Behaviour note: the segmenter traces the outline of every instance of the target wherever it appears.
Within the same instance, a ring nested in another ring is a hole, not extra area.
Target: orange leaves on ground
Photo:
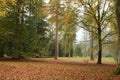
[[[0,64],[0,80],[120,80],[120,76],[114,76],[110,75],[111,71],[115,68],[115,65],[108,65],[106,64],[100,65],[92,63],[91,64],[87,63],[88,64],[77,62],[72,62],[64,61],[56,60],[58,61],[50,60],[23,60],[19,61],[1,61]]]

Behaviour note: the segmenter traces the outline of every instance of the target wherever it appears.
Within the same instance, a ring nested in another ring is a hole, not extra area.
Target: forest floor
[[[96,62],[94,61],[85,61],[87,60],[81,61],[71,61],[60,59],[61,60],[45,59],[29,59],[27,60],[1,60],[0,63],[0,80],[120,80],[120,75],[113,75],[111,74],[114,69],[116,68],[116,64],[114,63],[110,63],[96,64]]]

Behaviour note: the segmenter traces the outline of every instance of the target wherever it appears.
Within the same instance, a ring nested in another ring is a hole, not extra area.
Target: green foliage
[[[48,53],[50,57],[51,57],[55,56],[55,39],[51,39],[49,42],[48,47]],[[61,43],[59,43],[59,56],[62,57],[63,57],[65,53],[63,52],[64,50]]]
[[[7,13],[6,16],[2,17],[0,17],[0,50],[0,55],[3,56],[5,54],[14,58],[21,58],[28,57],[32,57],[32,54],[35,53],[39,54],[39,56],[45,55],[43,54],[47,52],[47,45],[49,41],[48,38],[47,33],[47,29],[48,23],[44,20],[45,16],[43,16],[41,12],[38,11],[38,9],[41,10],[40,6],[42,6],[42,0],[25,0],[24,2],[22,1],[18,3],[15,4],[17,5],[11,5],[11,3],[9,3],[9,10],[6,10]],[[34,5],[35,4],[37,5]],[[35,6],[32,6],[33,5]]]
[[[83,56],[81,46],[79,44],[75,46],[75,48],[74,55],[77,56]]]
[[[55,51],[55,40],[53,39],[51,39],[48,45],[48,51],[50,54],[50,56],[54,56],[55,54],[54,55]]]
[[[98,39],[98,36],[95,35],[98,34],[97,27],[98,29],[98,23],[102,24],[101,25],[102,33],[102,38],[106,37],[107,36],[103,35],[105,32],[104,30],[108,24],[106,23],[109,22],[114,22],[110,24],[109,25],[112,32],[113,28],[110,27],[115,25],[115,19],[111,20],[112,17],[115,17],[115,14],[111,16],[112,12],[108,14],[108,10],[109,11],[115,10],[111,7],[112,4],[107,4],[111,2],[107,1],[103,1],[103,3],[95,0],[91,1],[85,1],[77,0],[81,2],[78,2],[73,0],[69,0],[61,2],[61,0],[51,0],[48,4],[43,1],[45,0],[1,0],[0,3],[0,56],[2,56],[6,54],[12,57],[16,58],[20,57],[21,58],[28,56],[33,57],[37,56],[39,57],[50,56],[54,56],[55,50],[55,43],[59,44],[59,50],[60,56],[73,56],[73,42],[75,41],[77,28],[76,27],[80,20],[83,19],[83,23],[86,28],[86,29],[90,30],[92,26],[93,30],[94,34],[95,33],[93,37]],[[75,48],[75,52],[77,56],[81,56],[83,55],[81,50],[82,50],[80,46],[76,46]],[[83,6],[84,4],[84,14],[83,13],[81,18],[81,11],[77,8]],[[106,5],[110,5],[111,6],[109,7],[103,7]],[[55,42],[55,33],[57,37]],[[86,51],[85,55],[88,54]],[[99,17],[98,13],[99,14],[101,15]],[[99,11],[98,7],[100,7]],[[83,14],[84,15],[84,19],[83,16]],[[101,11],[100,13],[98,12]]]

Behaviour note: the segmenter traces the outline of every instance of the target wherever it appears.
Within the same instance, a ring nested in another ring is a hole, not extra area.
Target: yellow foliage
[[[4,11],[0,11],[0,16],[3,16],[3,18],[6,14],[6,12]]]
[[[5,7],[7,4],[8,3],[15,4],[15,0],[0,0],[0,4],[3,4]]]
[[[4,16],[3,17],[5,16],[7,12],[5,10],[9,8],[8,2],[9,3],[13,5],[15,5],[15,0],[0,0],[0,16]]]
[[[48,14],[48,8],[43,8],[45,7],[41,8],[41,12],[43,13],[43,16],[47,16]]]
[[[50,3],[52,7],[53,6],[57,7],[60,1],[61,0],[50,0],[49,5]]]

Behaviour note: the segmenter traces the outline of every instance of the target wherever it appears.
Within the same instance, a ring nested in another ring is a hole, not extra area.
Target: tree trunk
[[[120,66],[120,0],[116,0],[116,12],[117,20],[118,32],[118,63]]]
[[[19,24],[20,24],[20,4],[21,4],[21,0],[17,0],[17,3],[16,3],[16,10],[17,12],[16,12],[16,28],[15,28],[15,37],[16,37],[14,42],[14,53],[15,55],[13,55],[13,58],[19,59],[20,54],[19,54],[19,46],[18,46],[19,45],[19,27],[20,25]],[[16,56],[15,56],[16,55]]]
[[[19,43],[20,29],[20,24],[24,23],[24,8],[22,4],[23,2],[23,0],[17,0],[16,5],[16,23],[15,34],[14,47],[13,45],[14,49],[14,53],[13,58],[20,59],[21,58],[21,54],[19,52]],[[22,16],[21,17],[21,15],[22,15]]]
[[[117,67],[114,71],[114,74],[118,75],[119,73],[120,75],[120,0],[116,0],[116,5],[115,3],[116,7],[116,11],[117,21],[118,33],[118,55],[117,60],[118,62]]]
[[[120,31],[119,29],[119,33],[118,42],[118,53],[117,62],[119,66],[120,64]]]
[[[99,26],[98,31],[98,59],[97,63],[100,64],[102,63],[102,45],[101,32],[101,28]]]
[[[71,46],[70,39],[70,35],[68,35],[68,55],[69,53],[68,57],[71,57]]]
[[[98,14],[97,18],[98,18],[97,22],[98,30],[98,59],[97,63],[100,64],[102,63],[102,36],[101,23],[100,14],[101,16],[100,9],[100,1],[98,0],[98,9],[97,14]]]
[[[56,41],[55,46],[56,44],[55,49],[56,47],[55,52],[55,59],[58,59],[59,53],[59,46],[58,33],[58,14],[56,14]]]
[[[90,32],[90,60],[94,60],[93,55],[93,32]],[[91,31],[93,31],[93,28],[91,28]]]
[[[70,56],[73,57],[73,43],[71,43],[71,48],[70,52],[71,52]]]

